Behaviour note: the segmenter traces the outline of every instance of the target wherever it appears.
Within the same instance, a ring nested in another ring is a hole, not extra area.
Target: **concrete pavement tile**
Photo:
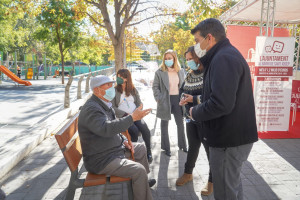
[[[185,196],[185,195],[189,194],[189,192],[186,187],[187,186],[176,186],[174,192],[176,197],[177,196]]]
[[[9,181],[2,185],[2,189],[6,194],[21,193],[26,193],[30,191],[32,187],[33,183],[33,181],[31,180],[26,181],[18,179],[12,179],[14,180],[9,180]]]
[[[65,159],[60,156],[61,157],[48,156],[50,157],[42,158],[33,158],[29,157],[25,159],[22,160],[19,164],[25,165],[28,164],[35,164],[39,165],[52,164],[66,164],[66,163]]]
[[[191,196],[192,200],[215,200],[213,194],[212,194],[208,196],[204,196],[200,194],[202,193],[198,192],[194,194],[191,194]]]
[[[178,187],[176,186],[176,182],[177,178],[170,178],[169,180],[168,178],[169,188],[175,189],[174,188]]]
[[[247,175],[252,175],[256,173],[253,171],[254,170],[248,167],[245,166],[247,165],[243,165],[241,172],[242,174]]]
[[[207,183],[203,184],[205,183],[194,182],[193,185],[193,191],[191,192],[194,192],[199,193],[205,185]]]
[[[187,195],[183,196],[174,196],[174,200],[191,200],[192,197],[190,195]]]
[[[282,184],[283,185],[270,185],[270,187],[274,193],[278,196],[279,199],[286,200],[286,199],[289,200],[297,200],[295,199],[299,200],[299,196],[294,193],[294,191],[290,190],[286,185]]]
[[[75,193],[74,200],[83,200],[84,199],[84,195],[82,193],[83,188],[77,188]]]
[[[103,200],[105,199],[103,195],[104,194],[94,194],[90,195],[85,195],[81,196],[84,197],[79,199],[82,200],[80,199],[84,200],[100,200],[104,199]],[[108,195],[107,199],[116,200],[122,200],[122,197],[118,194],[110,194],[112,195]]]
[[[280,185],[281,183],[281,181],[277,179],[274,175],[270,174],[261,174],[261,176],[268,185],[277,185],[275,184]]]
[[[56,178],[51,178],[39,179],[37,178],[35,179],[30,191],[26,196],[24,199],[25,200],[32,200],[45,198],[45,196],[48,191],[55,182],[56,180]]]
[[[254,172],[257,174],[269,174],[269,172],[266,168],[259,165],[256,165],[255,163],[254,168]]]
[[[172,198],[170,197],[158,197],[153,200],[172,200]]]
[[[276,195],[270,188],[271,187],[265,186],[243,186],[244,195],[247,199],[260,200],[268,200],[279,199]]]
[[[242,178],[242,185],[245,186],[243,185],[247,186],[245,185],[250,186],[248,185],[253,186],[254,185],[250,180],[246,178]]]
[[[277,152],[278,155],[285,158],[299,158],[300,156],[300,152],[298,151],[294,151],[290,152]]]
[[[299,181],[284,181],[284,183],[294,194],[299,195],[300,195],[300,185]]]
[[[57,179],[55,183],[53,184],[51,188],[58,189],[63,189],[68,187],[69,182],[71,175],[61,174]]]
[[[66,194],[66,191],[68,190],[64,189],[56,189],[50,188],[52,189],[48,189],[50,190],[46,193],[45,198],[45,199],[49,200],[47,199],[63,200]]]
[[[156,184],[157,186],[157,187],[161,188],[165,187],[169,187],[169,181],[166,179],[158,179]]]
[[[267,185],[267,182],[262,178],[263,177],[257,174],[253,175],[245,175],[246,178],[254,185]]]
[[[283,171],[288,171],[295,170],[295,167],[289,164],[285,164],[283,163],[279,165],[279,168]]]
[[[170,188],[157,188],[157,192],[156,192],[158,197],[171,197],[171,199],[174,195],[174,190],[173,190]]]
[[[300,172],[298,171],[288,171],[290,172],[285,172],[281,174],[274,174],[274,177],[281,181],[300,181]]]
[[[87,187],[82,189],[82,194],[86,195],[99,194],[104,193],[105,191],[105,186],[103,185],[99,185],[101,186],[97,186]]]
[[[15,193],[7,195],[6,199],[4,200],[23,200],[27,193],[23,192],[25,193]]]

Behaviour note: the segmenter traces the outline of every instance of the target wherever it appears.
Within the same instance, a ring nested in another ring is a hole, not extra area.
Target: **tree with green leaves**
[[[64,84],[64,67],[65,57],[68,52],[68,50],[72,48],[78,41],[80,34],[80,27],[81,23],[80,18],[76,13],[73,8],[74,4],[64,0],[51,0],[48,2],[43,3],[41,13],[37,17],[38,21],[40,22],[43,27],[35,34],[38,39],[43,40],[50,40],[50,45],[58,45],[58,49],[59,49],[62,67],[62,84]]]
[[[190,8],[182,15],[177,17],[174,22],[162,26],[160,30],[152,33],[152,37],[154,41],[158,46],[160,51],[164,52],[168,49],[172,49],[176,51],[180,60],[183,64],[184,57],[184,53],[188,47],[194,44],[194,39],[190,32],[191,28],[195,27],[199,22],[207,18],[217,18],[224,12],[234,5],[237,2],[234,0],[225,0],[221,1],[213,0],[185,0],[190,4]]]
[[[84,11],[90,18],[94,25],[104,28],[107,32],[112,43],[114,49],[115,63],[116,71],[124,66],[123,60],[124,50],[123,46],[124,40],[125,29],[136,25],[144,21],[155,18],[160,16],[169,15],[173,15],[176,13],[165,5],[165,7],[158,1],[153,1],[129,0],[125,1],[119,0],[84,0],[89,7]],[[112,10],[108,8],[113,8]]]

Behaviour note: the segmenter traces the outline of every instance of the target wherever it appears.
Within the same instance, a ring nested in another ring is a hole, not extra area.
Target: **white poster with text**
[[[291,99],[292,79],[289,77],[255,77],[255,98],[256,112],[256,116],[258,131],[288,131],[289,126],[290,106]]]
[[[293,65],[294,56],[295,44],[295,38],[291,37],[270,37],[258,36],[256,39],[256,47],[255,62],[255,66],[260,67],[292,67]]]
[[[295,43],[295,39],[291,37],[269,37],[259,36],[256,40],[255,69],[254,92],[256,111],[256,116],[258,131],[288,131],[289,127],[290,108],[292,83],[294,51]]]

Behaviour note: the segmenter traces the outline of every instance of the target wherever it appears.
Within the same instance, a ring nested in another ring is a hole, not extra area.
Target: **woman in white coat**
[[[183,121],[183,112],[182,107],[179,106],[180,97],[179,96],[179,89],[184,81],[184,72],[181,68],[176,54],[173,50],[167,50],[164,54],[162,63],[159,69],[155,73],[155,75],[152,90],[153,88],[154,97],[157,103],[157,117],[161,119],[161,149],[165,150],[165,154],[168,156],[171,156],[170,145],[168,131],[168,123],[171,118],[171,112],[174,116],[177,127],[178,141],[178,147],[185,152],[187,152]]]

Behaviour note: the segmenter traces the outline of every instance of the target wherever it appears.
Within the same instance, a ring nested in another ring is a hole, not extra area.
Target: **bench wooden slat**
[[[131,178],[120,177],[116,176],[110,176],[110,183],[115,183],[127,181],[131,180]]]
[[[78,136],[74,142],[70,147],[70,148],[63,152],[63,154],[71,171],[73,172],[73,171],[77,170],[79,164],[82,157],[82,151],[79,136]]]
[[[96,174],[88,173],[87,175],[84,183],[84,187],[87,187],[99,185],[106,184],[106,175],[102,174]]]
[[[60,148],[61,149],[65,148],[68,143],[76,132],[77,132],[78,128],[78,115],[77,117],[73,122],[71,119],[71,123],[67,123],[60,131],[60,132],[55,135],[55,137],[57,141]]]

